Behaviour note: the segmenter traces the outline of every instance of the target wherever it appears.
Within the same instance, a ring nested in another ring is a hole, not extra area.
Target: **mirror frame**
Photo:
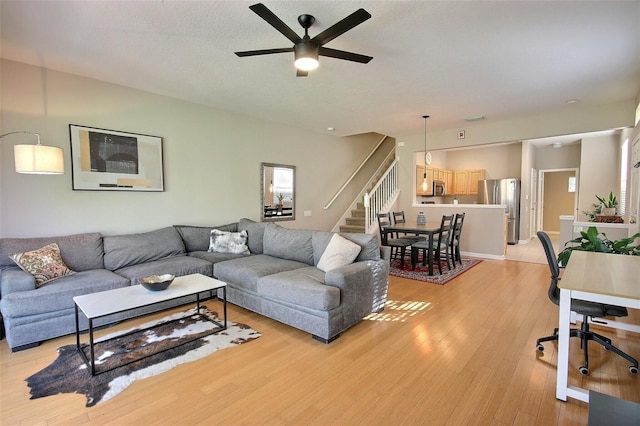
[[[262,162],[261,165],[261,207],[260,205],[261,212],[260,216],[262,221],[265,222],[288,221],[295,220],[296,208],[296,167],[297,166]],[[265,175],[266,169],[271,167],[272,168],[281,168],[290,169],[293,175],[292,208],[292,214],[289,216],[265,216],[265,194],[267,189]]]

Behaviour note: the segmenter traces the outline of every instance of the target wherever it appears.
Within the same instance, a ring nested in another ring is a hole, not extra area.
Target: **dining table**
[[[398,238],[402,238],[404,234],[411,235],[425,235],[428,242],[427,258],[428,268],[428,275],[434,275],[433,265],[434,257],[435,235],[439,234],[441,229],[441,221],[428,221],[423,224],[419,224],[416,222],[408,222],[385,226],[383,230],[387,235],[392,234],[397,234]]]
[[[571,321],[571,300],[575,299],[620,306],[640,310],[640,256],[635,256],[607,253],[580,251],[576,250],[572,253],[558,286],[560,290],[558,340],[558,357],[556,391],[556,398],[565,401],[570,397],[589,403],[589,392],[576,386],[570,385],[568,381],[570,325]],[[635,332],[640,332],[640,328],[635,324],[625,324],[618,321],[605,322],[598,318],[596,324]],[[630,373],[634,369],[630,365]]]

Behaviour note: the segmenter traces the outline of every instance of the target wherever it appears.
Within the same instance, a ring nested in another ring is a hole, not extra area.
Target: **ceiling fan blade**
[[[361,8],[311,39],[311,41],[319,45],[323,45],[372,17],[366,10]]]
[[[324,56],[356,62],[367,64],[373,57],[368,56],[355,53],[332,49],[324,47],[319,47],[319,55]]]
[[[304,77],[308,76],[308,71],[305,71],[298,69],[297,70],[296,76],[299,77]]]
[[[272,49],[256,50],[248,51],[234,52],[237,56],[242,57],[262,55],[281,53],[293,52],[295,50],[292,48],[275,48],[277,49]]]
[[[265,4],[259,3],[248,7],[253,11],[286,37],[294,43],[298,43],[302,41],[302,38],[299,36],[287,25],[264,5]]]

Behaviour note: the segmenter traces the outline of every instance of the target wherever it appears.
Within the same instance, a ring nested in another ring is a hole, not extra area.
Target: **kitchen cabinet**
[[[468,190],[467,195],[478,195],[478,182],[485,179],[485,173],[484,169],[480,169],[476,170],[468,170]]]
[[[452,195],[478,195],[478,182],[484,179],[485,173],[484,169],[477,169],[475,170],[458,170],[453,172],[453,187],[454,191]]]
[[[427,176],[427,182],[428,184],[426,190],[423,189],[423,183],[425,170],[425,166],[417,165],[416,168],[416,195],[423,196],[433,196],[433,188],[432,184],[434,177],[434,169],[429,167],[426,168]]]
[[[445,187],[447,195],[448,195],[453,192],[454,187],[453,186],[453,172],[450,170],[444,170],[444,177]]]

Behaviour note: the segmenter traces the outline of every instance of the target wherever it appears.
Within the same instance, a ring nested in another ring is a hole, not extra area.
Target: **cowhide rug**
[[[245,324],[229,322],[226,330],[200,338],[194,341],[95,376],[91,376],[90,371],[79,355],[74,344],[58,348],[58,358],[51,364],[25,380],[30,388],[31,399],[64,393],[76,393],[86,395],[88,407],[107,401],[131,385],[134,381],[154,376],[167,371],[181,364],[201,359],[219,350],[242,344],[258,338],[262,335]],[[95,348],[96,368],[98,372],[129,359],[138,358],[141,354],[156,352],[165,347],[175,346],[177,339],[189,339],[208,332],[218,326],[197,315],[195,308],[188,311],[174,314],[157,321],[147,323],[131,329],[113,333],[96,340]],[[202,307],[201,312],[220,322],[216,313]],[[150,330],[140,331],[152,326]],[[186,319],[175,320],[182,317]]]

